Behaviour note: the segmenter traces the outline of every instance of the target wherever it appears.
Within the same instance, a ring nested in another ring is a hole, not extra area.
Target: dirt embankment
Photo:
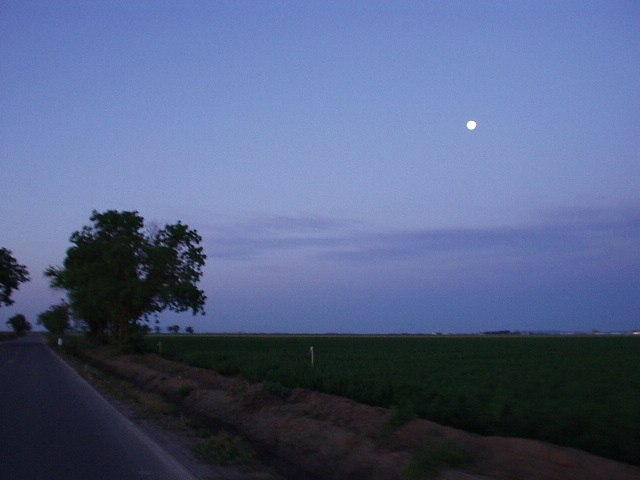
[[[113,357],[107,351],[83,352],[85,359],[97,367],[130,380],[145,389],[161,393],[188,410],[202,421],[232,430],[244,436],[261,456],[284,474],[296,478],[321,479],[357,479],[386,480],[406,478],[409,471],[427,471],[439,462],[447,464],[452,449],[465,451],[469,458],[461,468],[442,470],[437,478],[443,479],[548,480],[635,480],[640,478],[640,468],[620,463],[575,450],[524,439],[497,437],[485,437],[446,427],[425,420],[415,419],[397,428],[390,428],[394,421],[394,413],[389,410],[360,404],[344,398],[300,389],[289,391],[268,385],[248,383],[238,378],[225,377],[214,372],[169,361],[155,355]]]

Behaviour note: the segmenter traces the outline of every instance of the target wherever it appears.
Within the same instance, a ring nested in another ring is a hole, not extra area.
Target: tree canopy
[[[148,320],[149,315],[158,313],[166,309],[181,312],[191,309],[193,314],[204,313],[206,294],[196,286],[201,277],[206,257],[200,244],[202,239],[195,230],[180,222],[160,228],[145,228],[143,218],[135,211],[121,211],[110,210],[103,213],[92,211],[91,224],[72,234],[70,240],[72,245],[67,251],[63,267],[49,267],[45,272],[52,287],[66,290],[73,315],[87,323],[90,333],[100,337],[111,334],[121,341],[141,331],[141,322]]]
[[[14,330],[16,334],[21,336],[26,334],[27,332],[31,331],[32,327],[30,323],[29,323],[24,315],[20,314],[16,314],[9,319],[6,323]]]
[[[3,305],[9,306],[15,302],[11,298],[13,291],[18,289],[20,283],[26,282],[30,280],[26,266],[19,264],[13,256],[11,251],[2,247],[0,250],[0,306]]]
[[[63,302],[63,303],[51,307],[38,315],[37,323],[44,326],[48,331],[54,334],[63,334],[65,330],[69,329],[70,325],[69,312],[69,305]]]

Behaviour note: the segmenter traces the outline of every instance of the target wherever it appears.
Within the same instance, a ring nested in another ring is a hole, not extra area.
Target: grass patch
[[[231,435],[227,433],[220,433],[209,438],[195,449],[196,455],[203,460],[217,465],[221,465],[225,466],[229,465],[250,466],[256,463],[255,457],[251,450],[240,437]]]
[[[185,398],[194,390],[194,386],[189,384],[183,384],[178,390],[178,394],[180,398]]]
[[[389,435],[402,426],[417,418],[418,418],[412,406],[408,405],[404,405],[400,406],[393,406],[391,409],[391,415],[383,428],[383,435]]]
[[[161,396],[151,392],[147,392],[133,387],[129,387],[128,396],[135,402],[138,410],[142,416],[153,418],[155,417],[171,415],[175,414],[177,410],[176,406],[168,402]]]
[[[291,393],[292,389],[284,386],[277,382],[269,381],[265,381],[262,385],[261,389],[262,393],[274,396],[280,398],[285,399],[289,397]]]
[[[416,480],[428,476],[434,476],[440,473],[443,469],[450,468],[459,468],[464,466],[469,463],[470,457],[467,451],[461,446],[449,440],[443,439],[439,439],[432,443],[414,452],[409,466],[405,472],[405,480]]]

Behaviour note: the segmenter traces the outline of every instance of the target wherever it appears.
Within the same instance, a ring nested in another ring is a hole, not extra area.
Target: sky
[[[136,210],[150,223],[162,225],[180,220],[200,232],[208,259],[200,286],[208,296],[205,316],[162,314],[162,324],[192,325],[197,332],[378,333],[475,332],[493,330],[627,331],[640,328],[640,3],[633,1],[356,1],[57,1],[3,0],[0,4],[0,246],[10,249],[33,278],[14,294],[15,305],[0,308],[0,322],[19,312],[31,320],[65,295],[50,289],[42,273],[49,265],[62,265],[71,234],[88,224],[92,210]],[[478,123],[474,131],[465,128],[471,118]]]

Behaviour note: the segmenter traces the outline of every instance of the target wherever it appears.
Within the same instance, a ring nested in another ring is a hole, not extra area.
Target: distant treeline
[[[512,331],[508,330],[499,330],[497,331],[486,331],[481,333],[484,335],[528,335],[531,333],[529,332]]]

